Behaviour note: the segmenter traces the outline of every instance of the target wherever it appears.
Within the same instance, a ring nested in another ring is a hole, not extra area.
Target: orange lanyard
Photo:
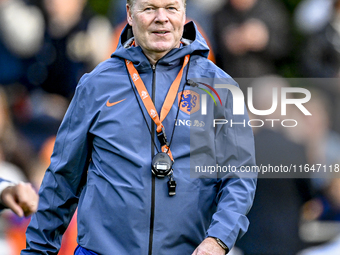
[[[183,75],[183,71],[185,67],[188,63],[190,59],[190,55],[186,55],[184,59],[183,65],[176,78],[172,84],[167,94],[166,98],[164,102],[161,110],[160,117],[159,116],[156,109],[154,104],[138,72],[131,61],[125,59],[126,65],[132,80],[148,113],[157,126],[157,134],[163,134],[165,138],[165,142],[162,144],[162,152],[167,153],[170,157],[172,161],[173,159],[170,149],[167,143],[164,128],[162,122],[166,117],[170,111],[175,101],[180,84]]]

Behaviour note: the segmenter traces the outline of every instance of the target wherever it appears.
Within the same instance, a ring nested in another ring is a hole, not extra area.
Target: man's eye
[[[145,11],[152,11],[154,9],[150,7],[148,7],[143,10]]]
[[[176,11],[177,9],[174,7],[168,7],[168,10],[172,11]]]

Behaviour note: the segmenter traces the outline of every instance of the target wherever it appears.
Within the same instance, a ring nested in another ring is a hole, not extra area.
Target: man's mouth
[[[152,33],[162,35],[164,35],[170,32],[168,31],[156,31]]]

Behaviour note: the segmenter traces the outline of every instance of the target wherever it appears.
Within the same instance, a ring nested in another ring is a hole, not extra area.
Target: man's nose
[[[156,12],[156,16],[155,20],[156,22],[160,22],[163,23],[168,21],[167,10],[163,8],[158,8]]]

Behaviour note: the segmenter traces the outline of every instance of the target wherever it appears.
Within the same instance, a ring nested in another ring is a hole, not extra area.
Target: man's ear
[[[132,12],[131,8],[127,3],[126,7],[127,13],[127,21],[131,27],[132,25]]]

